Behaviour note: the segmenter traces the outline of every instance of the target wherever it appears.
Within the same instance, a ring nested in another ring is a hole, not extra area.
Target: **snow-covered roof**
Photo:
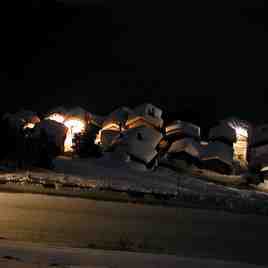
[[[90,113],[88,111],[83,108],[79,106],[76,106],[69,109],[63,106],[59,106],[49,110],[48,113],[49,114],[57,113],[72,117],[75,117],[84,118],[86,113]]]
[[[101,144],[105,146],[111,146],[116,140],[117,139],[119,138],[119,133],[120,135],[119,131],[111,130],[103,130],[102,132],[101,130],[100,138]]]
[[[138,115],[143,116],[151,116],[157,118],[162,118],[162,110],[159,108],[150,103],[144,103],[134,108],[134,112]]]
[[[209,160],[216,159],[225,163],[229,165],[232,165],[233,157],[233,150],[232,146],[230,146],[222,142],[218,141],[209,142],[207,146],[203,147],[202,151],[201,158],[203,161]]]
[[[163,119],[155,117],[149,116],[140,116],[136,114],[130,114],[126,123],[126,126],[129,127],[135,127],[147,125],[147,126],[151,126],[151,127],[159,129],[162,128],[163,124]]]
[[[122,126],[124,126],[128,119],[128,117],[134,113],[130,108],[126,107],[120,107],[109,114],[106,118],[103,123],[103,125],[104,129],[107,125],[112,124],[122,124]]]
[[[149,163],[157,154],[156,148],[162,138],[162,134],[158,131],[152,128],[147,127],[143,126],[139,126],[141,127],[134,128],[127,130],[122,140],[123,140],[124,147],[126,151],[127,152],[131,155],[132,155],[136,158],[146,163]]]
[[[200,127],[197,126],[191,123],[186,122],[179,120],[177,120],[167,126],[166,125],[165,131],[167,136],[175,135],[179,135],[183,137],[191,137],[199,139],[200,137]]]
[[[199,142],[191,138],[183,138],[185,139],[178,140],[172,143],[172,144],[168,151],[169,154],[179,153],[184,152],[194,157],[199,158],[200,158],[201,153],[202,149]]]

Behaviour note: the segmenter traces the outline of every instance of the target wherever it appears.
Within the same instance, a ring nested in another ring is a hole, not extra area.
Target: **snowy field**
[[[204,208],[222,209],[235,212],[250,213],[268,215],[268,184],[267,182],[254,186],[240,188],[236,187],[224,186],[218,182],[227,180],[234,182],[240,179],[240,176],[229,176],[206,170],[193,170],[187,173],[177,172],[165,167],[159,167],[155,170],[146,169],[144,165],[134,162],[126,162],[119,159],[115,159],[107,153],[104,157],[97,159],[93,158],[89,159],[81,159],[66,157],[60,157],[54,160],[55,168],[53,171],[45,170],[37,170],[10,172],[4,172],[0,173],[1,190],[9,189],[13,186],[14,191],[23,191],[24,187],[29,187],[24,192],[31,192],[31,188],[36,193],[50,193],[46,188],[51,188],[51,194],[70,195],[74,195],[82,197],[81,192],[86,197],[100,200],[121,201],[131,202],[130,198],[127,194],[122,200],[122,195],[116,193],[116,191],[123,193],[141,193],[150,197],[148,201],[139,199],[138,202],[151,203],[157,204],[162,203],[151,199],[157,197],[160,193],[162,196],[173,197],[169,204],[178,206],[183,205]],[[102,191],[110,191],[109,195]]]
[[[62,184],[71,184],[94,189],[111,189],[121,191],[133,191],[145,193],[156,193],[173,195],[177,195],[177,175],[175,172],[168,169],[159,169],[155,171],[146,170],[142,165],[135,163],[125,163],[121,161],[103,158],[101,159],[73,159],[65,157],[59,157],[54,162],[56,168],[52,171],[45,170],[39,171],[21,171],[8,173],[4,172],[0,173],[0,180],[17,181],[30,181],[38,183],[41,183],[45,181]]]
[[[4,244],[0,242],[0,247],[3,257],[0,257],[0,266],[7,268],[46,268],[50,267],[67,268],[122,268],[126,267],[131,268],[137,267],[142,268],[152,268],[156,267],[163,268],[169,267],[170,268],[180,267],[187,268],[197,268],[201,267],[214,268],[261,268],[267,266],[262,266],[236,262],[230,262],[210,259],[187,258],[168,255],[159,255],[136,253],[113,251],[91,250],[61,247],[49,247],[39,244],[6,242]]]

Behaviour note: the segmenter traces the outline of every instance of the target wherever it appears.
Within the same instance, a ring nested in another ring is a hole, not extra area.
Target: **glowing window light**
[[[23,128],[25,129],[30,128],[31,129],[35,127],[35,124],[33,123],[26,123]]]
[[[238,136],[243,136],[247,138],[248,137],[248,133],[246,129],[241,127],[236,127],[234,128],[236,132],[237,137]]]
[[[68,128],[64,145],[64,148],[65,152],[72,152],[73,150],[72,145],[73,147],[73,139],[76,133],[77,134],[83,132],[85,129],[85,122],[82,121],[82,120],[74,118],[72,118],[64,121],[64,125]]]
[[[247,152],[248,136],[248,132],[247,128],[243,127],[238,123],[234,122],[230,122],[230,127],[231,127],[235,130],[236,134],[236,138],[237,140],[234,144],[234,158],[235,158],[240,161],[247,162]]]
[[[66,120],[66,117],[58,113],[54,113],[50,115],[46,118],[63,124],[68,128],[64,144],[64,151],[67,152],[72,152],[73,150],[72,145],[73,147],[73,139],[76,133],[77,134],[83,132],[85,129],[85,122],[82,120],[77,118],[71,117],[73,118],[67,118]]]
[[[262,172],[267,171],[268,171],[268,166],[266,166],[261,169]]]
[[[96,144],[100,144],[101,142],[101,131],[99,131],[96,136],[94,143]]]

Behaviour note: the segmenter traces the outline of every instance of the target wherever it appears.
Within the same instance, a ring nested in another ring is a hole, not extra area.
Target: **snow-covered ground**
[[[178,198],[173,202],[182,203],[188,203],[200,207],[211,207],[225,209],[238,212],[244,212],[268,215],[268,182],[262,183],[255,187],[240,188],[220,185],[218,182],[228,180],[229,182],[236,181],[242,176],[229,176],[206,170],[193,170],[187,173],[176,172],[166,167],[159,167],[155,170],[146,169],[144,165],[133,161],[125,161],[120,158],[116,159],[107,152],[104,157],[96,159],[97,158],[84,159],[65,157],[59,157],[54,160],[55,168],[53,171],[43,170],[19,171],[10,173],[4,172],[0,173],[0,181],[7,181],[22,184],[50,185],[57,189],[64,190],[66,185],[72,188],[73,186],[82,189],[91,191],[108,190],[134,192],[138,192],[150,194],[160,194],[173,196]],[[5,191],[5,185],[2,187]]]
[[[54,160],[55,170],[33,170],[27,171],[5,172],[0,173],[0,180],[20,183],[29,182],[40,184],[47,182],[63,184],[73,184],[78,186],[96,189],[109,189],[121,191],[131,191],[147,193],[157,193],[175,195],[177,194],[177,174],[173,171],[164,168],[160,168],[156,171],[148,170],[141,164],[133,162],[129,163],[119,160],[112,159],[107,154],[106,157],[99,159],[92,158],[88,159],[83,159],[64,157],[59,157]]]
[[[97,187],[104,187],[111,188],[115,190],[129,190],[138,191],[146,193],[159,193],[175,195],[177,194],[177,173],[167,168],[160,168],[155,171],[149,170],[147,169],[141,164],[133,162],[126,162],[114,159],[109,157],[108,153],[105,158],[93,159],[72,159],[64,157],[60,157],[55,160],[55,171],[61,173],[67,174],[81,178],[88,182],[94,182]]]
[[[266,266],[256,265],[236,262],[232,262],[210,259],[206,259],[188,258],[169,255],[160,255],[114,251],[109,251],[73,248],[61,247],[50,247],[39,244],[9,241],[4,241],[0,243],[1,256],[0,257],[0,267],[11,268],[43,268],[48,267],[71,268],[112,268],[131,267],[150,268],[155,267],[164,268],[168,267],[171,268],[175,267],[192,268],[206,267],[210,268],[261,268]]]

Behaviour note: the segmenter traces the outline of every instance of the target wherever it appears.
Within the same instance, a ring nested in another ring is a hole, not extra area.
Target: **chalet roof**
[[[105,146],[111,146],[116,140],[117,139],[118,139],[120,134],[119,131],[111,130],[102,130],[100,136],[101,144]]]
[[[179,120],[177,120],[167,126],[166,125],[165,131],[167,136],[169,136],[174,134],[183,136],[196,138],[199,139],[200,137],[200,127],[197,126],[191,123],[186,122]]]
[[[49,110],[48,113],[49,114],[57,113],[72,117],[75,117],[84,118],[86,113],[89,113],[85,109],[79,106],[76,106],[69,109],[63,106],[59,106]]]
[[[158,131],[152,128],[143,126],[133,128],[126,131],[124,136],[122,139],[122,145],[127,153],[134,156],[135,158],[139,159],[145,163],[149,163],[157,154],[156,148],[158,144],[162,138],[162,134]]]
[[[162,127],[164,122],[163,123],[163,119],[150,116],[140,116],[136,114],[130,114],[126,123],[126,126],[134,125],[137,124],[137,126],[141,125],[145,125],[142,123],[148,124],[146,125],[150,125],[154,128],[156,128],[158,129]]]
[[[104,127],[110,124],[120,124],[125,125],[128,119],[128,117],[134,113],[130,108],[126,107],[120,107],[109,114],[105,119],[103,123],[103,127]]]
[[[172,143],[172,144],[168,151],[169,154],[179,153],[184,152],[194,157],[199,158],[200,158],[202,150],[200,143],[195,140],[191,138],[183,138],[185,139],[178,140]]]
[[[222,142],[218,141],[209,142],[207,146],[204,146],[202,150],[201,159],[204,161],[209,160],[216,159],[225,163],[229,165],[232,165],[233,157],[233,150],[232,146],[230,146]]]
[[[162,118],[162,110],[159,108],[150,103],[146,103],[139,105],[134,108],[134,112],[138,115],[143,116],[151,116],[157,118]]]

